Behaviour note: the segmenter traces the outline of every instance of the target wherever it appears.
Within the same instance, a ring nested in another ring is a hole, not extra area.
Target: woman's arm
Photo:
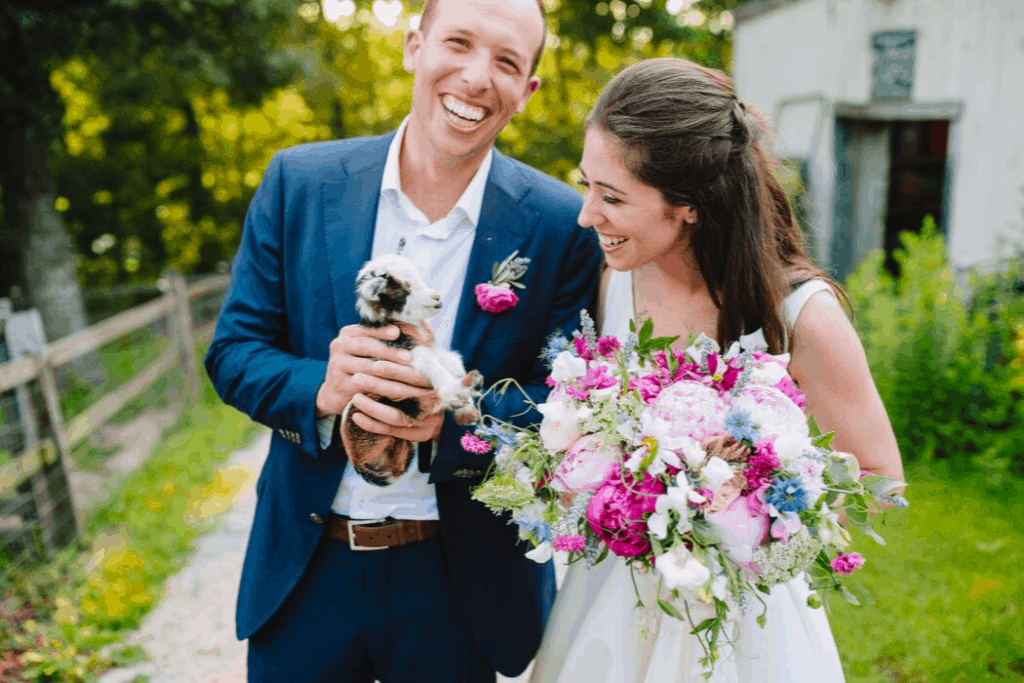
[[[820,292],[810,299],[795,324],[790,373],[806,397],[808,412],[813,415],[823,431],[835,431],[833,449],[854,454],[863,470],[903,480],[903,469],[895,436],[885,408],[870,373],[863,347],[836,296],[830,292]]]

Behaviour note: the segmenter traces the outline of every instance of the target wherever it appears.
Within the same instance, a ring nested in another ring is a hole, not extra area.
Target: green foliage
[[[903,233],[903,248],[894,254],[902,273],[897,281],[884,270],[882,253],[871,255],[847,280],[847,290],[854,308],[856,327],[864,344],[875,381],[886,406],[905,461],[922,458],[951,459],[955,470],[983,469],[995,485],[1005,473],[1024,474],[1024,458],[1018,446],[1024,438],[1024,415],[1020,403],[1023,380],[1024,301],[1011,284],[1020,279],[1019,267],[1014,261],[1001,272],[972,278],[967,292],[962,291],[947,262],[945,244],[929,217],[920,235]]]
[[[211,527],[236,494],[255,474],[213,467],[253,437],[254,425],[238,412],[220,403],[206,380],[203,401],[181,420],[177,432],[165,440],[154,454],[87,523],[86,539],[63,551],[46,565],[35,567],[3,567],[0,582],[0,648],[15,655],[24,667],[22,674],[27,680],[73,682],[92,680],[105,669],[134,661],[143,655],[139,649],[116,647],[125,632],[136,627],[161,593],[164,581],[184,564],[198,535]]]

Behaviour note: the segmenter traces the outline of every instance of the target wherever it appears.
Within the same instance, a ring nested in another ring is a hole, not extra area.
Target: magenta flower
[[[617,350],[620,348],[620,342],[615,336],[602,336],[597,341],[596,350],[598,355],[608,358],[612,358]]]
[[[792,379],[788,376],[783,378],[774,386],[791,400],[798,407],[802,409],[805,405],[805,399],[804,395],[796,386]]]
[[[660,394],[663,387],[658,378],[654,375],[646,375],[638,378],[634,377],[629,380],[629,389],[639,391],[641,397],[646,403],[650,403],[656,399]]]
[[[584,550],[586,543],[586,537],[582,535],[571,535],[567,536],[556,536],[554,540],[554,549],[557,551],[578,552]]]
[[[589,361],[594,360],[593,352],[588,343],[585,337],[578,336],[573,339],[573,342],[577,357]]]
[[[846,575],[850,574],[864,565],[865,559],[858,553],[848,553],[839,555],[831,561],[831,566],[835,572]]]
[[[478,304],[484,310],[491,313],[499,313],[509,309],[517,305],[519,301],[518,297],[509,286],[495,286],[489,283],[482,283],[477,285],[474,290]]]
[[[715,387],[722,393],[730,391],[735,385],[743,369],[732,361],[726,362],[716,353],[710,353],[707,358],[708,374]]]
[[[634,485],[630,477],[624,482],[619,468],[614,468],[588,503],[587,515],[588,524],[614,554],[624,557],[635,557],[646,553],[651,547],[647,535],[647,525],[642,515],[655,512],[656,497],[665,493],[666,488],[662,481],[644,472],[641,482]]]
[[[755,453],[747,460],[747,466],[742,473],[747,480],[748,489],[758,489],[770,483],[773,472],[779,469],[781,465],[774,448],[774,438],[770,439],[762,439],[755,444]]]
[[[460,443],[465,450],[472,453],[483,455],[489,452],[493,448],[492,444],[488,441],[477,437],[471,433],[468,432],[461,437]]]

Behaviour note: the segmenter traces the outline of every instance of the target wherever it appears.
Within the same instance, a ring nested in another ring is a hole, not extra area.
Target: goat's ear
[[[386,277],[375,273],[371,271],[363,274],[357,281],[357,291],[365,298],[377,300],[386,287]]]

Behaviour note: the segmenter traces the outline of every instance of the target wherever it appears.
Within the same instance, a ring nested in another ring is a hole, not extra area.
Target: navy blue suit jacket
[[[276,153],[248,210],[231,284],[204,364],[222,400],[274,430],[269,455],[257,484],[258,503],[243,569],[236,618],[238,638],[247,638],[268,621],[298,582],[325,529],[310,518],[328,513],[348,460],[335,439],[330,448],[321,449],[316,429],[315,396],[325,376],[330,343],[341,327],[358,322],[354,291],[356,271],[370,258],[383,170],[392,135],[310,144]],[[575,224],[582,198],[571,188],[496,152],[489,175],[451,346],[490,383],[514,376],[537,403],[544,401],[546,368],[537,358],[549,334],[558,329],[568,333],[578,326],[580,308],[594,309],[601,257],[594,235]],[[470,499],[469,492],[489,463],[489,457],[467,453],[458,443],[465,431],[448,417],[429,473],[437,494],[443,547],[463,611],[476,640],[495,669],[506,675],[518,675],[536,652],[555,592],[553,567],[526,560],[515,526]],[[515,251],[531,259],[518,306],[498,314],[486,313],[476,303],[473,286],[490,279],[492,265]],[[520,423],[539,421],[538,414],[514,417],[524,411],[524,399],[513,389],[501,398],[486,398],[485,412]]]

